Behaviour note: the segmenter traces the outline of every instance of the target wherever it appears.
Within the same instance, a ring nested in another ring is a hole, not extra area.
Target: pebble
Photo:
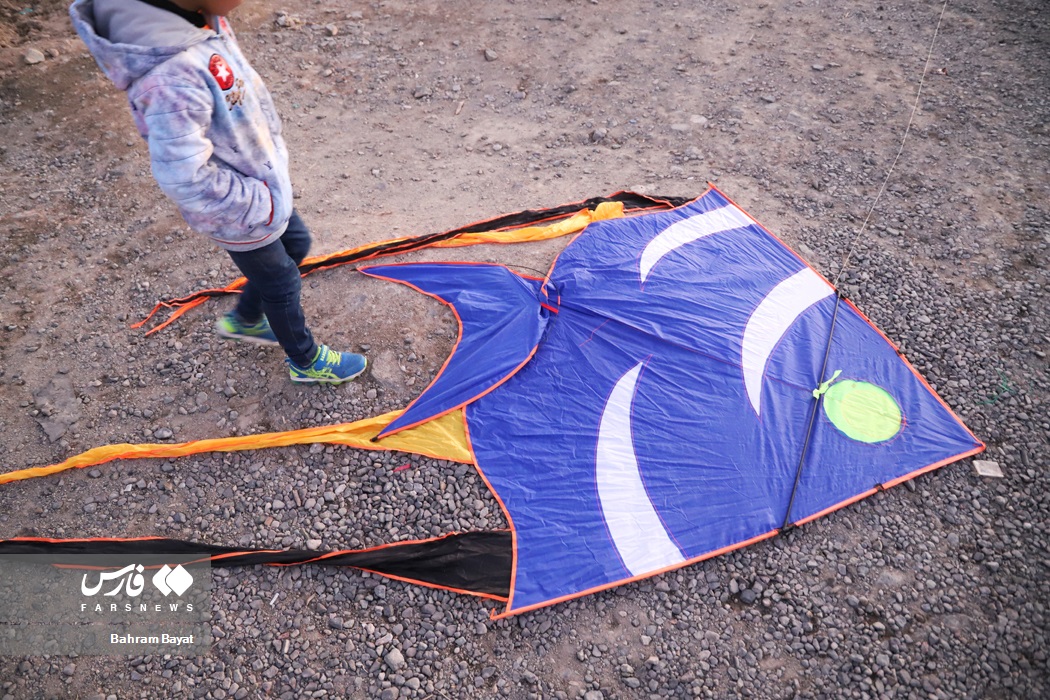
[[[397,671],[404,667],[406,664],[405,658],[400,650],[395,648],[388,652],[384,657],[384,661],[390,669]]]
[[[33,65],[41,63],[46,60],[45,54],[39,50],[34,48],[27,49],[23,55],[24,62],[29,65]]]

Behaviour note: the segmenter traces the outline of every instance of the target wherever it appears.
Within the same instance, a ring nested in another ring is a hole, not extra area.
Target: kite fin
[[[405,284],[448,305],[456,316],[460,329],[459,336],[451,354],[432,383],[392,422],[377,435],[378,439],[420,424],[464,406],[497,387],[518,371],[533,355],[553,309],[544,292],[545,280],[520,275],[502,265],[459,263],[410,263],[367,267],[359,270],[364,274]]]

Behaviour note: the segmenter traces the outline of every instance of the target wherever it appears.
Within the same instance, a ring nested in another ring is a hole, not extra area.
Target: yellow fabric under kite
[[[400,415],[401,410],[350,423],[281,432],[202,440],[172,444],[116,444],[94,448],[54,465],[23,469],[0,474],[0,484],[49,475],[70,469],[89,467],[119,459],[162,458],[177,457],[206,452],[225,452],[314,443],[340,444],[362,449],[402,451],[439,459],[464,463],[473,463],[464,428],[462,410],[457,410],[437,419],[390,436],[378,442],[371,441],[384,427]]]

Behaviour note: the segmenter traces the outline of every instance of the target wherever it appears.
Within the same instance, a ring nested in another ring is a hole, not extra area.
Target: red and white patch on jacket
[[[209,63],[209,71],[215,78],[222,90],[228,90],[234,85],[234,75],[232,70],[220,54],[213,54]]]

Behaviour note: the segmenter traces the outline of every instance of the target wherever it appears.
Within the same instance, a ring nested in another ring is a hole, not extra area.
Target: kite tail
[[[55,474],[69,469],[90,467],[119,459],[170,458],[208,452],[227,452],[316,443],[340,444],[370,450],[396,450],[461,463],[473,463],[460,414],[450,414],[398,435],[376,442],[376,437],[381,429],[400,415],[400,410],[350,423],[280,432],[210,439],[170,444],[117,444],[97,447],[69,458],[62,462],[48,466],[27,468],[0,474],[0,485],[10,482]]]
[[[209,562],[212,567],[250,566],[258,565],[291,566],[310,564],[352,567],[401,581],[472,595],[506,601],[509,594],[512,559],[511,532],[504,530],[454,533],[427,540],[399,542],[367,549],[320,552],[305,550],[261,550],[212,545],[156,537],[63,539],[24,537],[0,540],[0,560],[12,557],[24,560],[25,555],[46,555],[49,564],[65,568],[95,568],[106,565],[123,566],[132,557],[145,555],[170,557],[169,565],[185,565]]]

